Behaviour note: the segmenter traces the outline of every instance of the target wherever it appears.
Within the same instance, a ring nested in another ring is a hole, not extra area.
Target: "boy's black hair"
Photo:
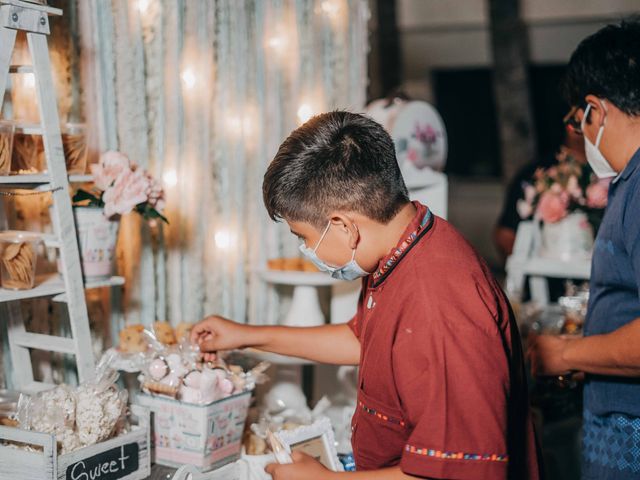
[[[292,132],[282,144],[264,176],[263,189],[264,203],[272,220],[285,219],[291,221],[308,222],[320,230],[328,223],[330,212],[339,210],[357,212],[381,223],[388,223],[410,199],[396,159],[394,144],[390,136],[381,125],[366,116],[344,111],[335,111],[316,116]]]
[[[573,106],[585,106],[585,97],[590,94],[606,99],[629,116],[640,115],[640,17],[635,16],[615,25],[609,25],[583,40],[572,55],[563,82],[562,89],[566,100]]]

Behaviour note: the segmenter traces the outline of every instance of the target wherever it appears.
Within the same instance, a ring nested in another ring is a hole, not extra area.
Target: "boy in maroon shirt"
[[[248,346],[325,363],[359,365],[358,406],[352,421],[352,440],[358,473],[333,473],[306,455],[294,453],[294,464],[267,466],[275,480],[357,478],[370,480],[402,478],[516,480],[538,479],[540,475],[535,441],[528,407],[527,390],[518,331],[505,296],[479,256],[452,226],[415,201],[411,203],[395,157],[393,141],[382,127],[366,117],[348,112],[333,112],[317,116],[293,132],[282,145],[266,173],[263,186],[264,201],[271,218],[285,220],[302,242],[300,250],[320,268],[336,278],[351,280],[362,277],[363,287],[356,316],[347,324],[307,328],[245,326],[217,317],[208,317],[195,327],[191,337],[207,352]]]

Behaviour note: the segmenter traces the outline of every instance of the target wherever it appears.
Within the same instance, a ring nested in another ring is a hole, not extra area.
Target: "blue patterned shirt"
[[[623,171],[611,184],[606,212],[596,238],[592,264],[589,307],[585,325],[585,336],[609,333],[640,317],[640,168],[640,150],[638,150]],[[612,413],[618,413],[640,418],[640,379],[592,375],[588,375],[585,390],[585,410],[595,415],[606,415]]]

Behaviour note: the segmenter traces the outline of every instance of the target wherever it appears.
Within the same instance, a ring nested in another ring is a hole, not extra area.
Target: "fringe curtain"
[[[283,226],[269,221],[262,203],[262,175],[282,140],[309,114],[338,108],[361,111],[365,104],[368,8],[366,0],[77,0],[84,112],[92,133],[94,151],[118,149],[165,181],[169,226],[151,227],[132,214],[122,220],[118,252],[118,269],[126,278],[123,322],[138,323],[195,321],[216,312],[242,322],[264,323],[276,321],[284,308],[273,288],[265,284],[257,273],[269,257],[297,255],[296,241]],[[123,325],[112,325],[113,332]]]

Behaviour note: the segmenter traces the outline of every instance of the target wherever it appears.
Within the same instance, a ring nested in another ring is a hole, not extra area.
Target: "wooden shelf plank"
[[[24,394],[33,395],[43,391],[49,390],[55,387],[57,385],[41,382],[35,381],[27,384],[21,387],[20,387],[19,391]]]
[[[10,73],[15,74],[23,74],[34,73],[34,70],[32,65],[11,65],[10,68]]]
[[[30,290],[18,290],[16,291],[0,288],[0,303],[5,302],[28,299],[57,295],[64,292],[64,284],[59,275],[56,274],[52,275],[39,276],[36,280],[36,287]]]
[[[17,345],[28,348],[75,355],[75,349],[73,341],[71,338],[49,335],[26,332],[18,332],[13,334],[12,342]]]
[[[0,303],[12,301],[36,298],[54,296],[54,301],[61,302],[66,301],[65,286],[62,278],[58,273],[41,276],[36,279],[36,288],[29,290],[22,290],[16,291],[0,288]],[[124,277],[114,276],[106,279],[88,282],[84,285],[86,289],[90,289],[106,287],[111,287],[124,285],[125,281]]]
[[[15,125],[15,133],[19,134],[32,135],[43,135],[43,130],[41,124],[28,123],[24,123],[18,122]]]
[[[87,282],[85,286],[86,289],[93,289],[97,288],[108,287],[121,286],[125,284],[125,278],[120,276],[114,276],[101,280],[96,280]]]
[[[50,183],[50,176],[46,173],[39,173],[37,174],[21,174],[0,176],[0,188],[5,189],[42,189]],[[69,175],[68,179],[70,183],[90,183],[94,180],[92,175]]]
[[[38,173],[40,174],[24,174],[8,175],[0,176],[0,183],[4,186],[11,186],[15,187],[17,185],[24,188],[29,188],[25,185],[33,185],[35,186],[48,183],[50,180],[48,175]]]
[[[0,4],[5,4],[42,12],[46,13],[49,15],[61,16],[63,12],[62,9],[51,7],[45,4],[39,4],[27,1],[17,0],[0,0]]]
[[[112,277],[99,280],[90,281],[85,284],[85,289],[93,289],[100,288],[121,286],[125,284],[125,280],[124,277],[116,276],[112,276]],[[62,293],[53,297],[53,301],[56,302],[62,303],[66,302],[66,293]]]

